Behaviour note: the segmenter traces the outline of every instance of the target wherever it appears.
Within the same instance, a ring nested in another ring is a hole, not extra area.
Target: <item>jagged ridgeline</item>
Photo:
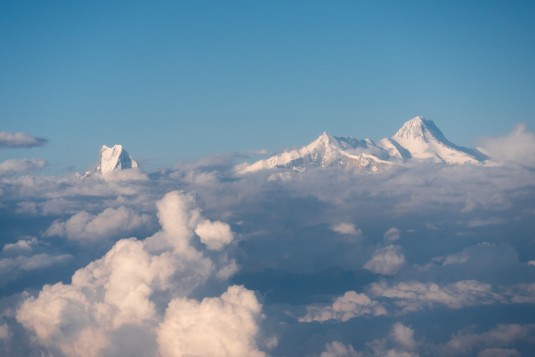
[[[323,168],[334,167],[350,169],[360,172],[379,172],[394,165],[413,160],[428,160],[439,163],[452,164],[491,164],[489,157],[475,149],[464,148],[449,141],[432,120],[418,116],[405,123],[392,137],[384,138],[376,142],[370,139],[359,139],[351,137],[335,137],[325,132],[311,143],[298,149],[288,150],[263,160],[258,161],[251,164],[241,164],[236,167],[236,173],[244,174],[273,169],[287,169],[300,172],[312,168]]]

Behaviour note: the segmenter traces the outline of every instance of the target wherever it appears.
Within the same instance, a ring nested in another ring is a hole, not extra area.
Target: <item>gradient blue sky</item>
[[[38,157],[46,158],[55,172],[86,169],[96,162],[101,144],[122,143],[134,157],[151,169],[219,153],[244,152],[260,149],[275,150],[304,144],[326,130],[333,134],[379,139],[392,134],[408,119],[418,114],[434,120],[450,140],[464,146],[475,146],[479,137],[506,134],[516,122],[525,122],[532,131],[535,125],[535,1],[119,1],[26,1],[4,0],[0,4],[0,130],[25,132],[51,140],[44,148],[0,150],[0,159]]]

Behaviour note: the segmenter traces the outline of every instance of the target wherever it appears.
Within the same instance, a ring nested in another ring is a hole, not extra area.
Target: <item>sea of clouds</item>
[[[149,173],[133,170],[81,178],[75,174],[60,177],[42,176],[33,172],[47,165],[44,159],[8,160],[0,164],[0,355],[13,356],[510,356],[531,356],[535,347],[535,136],[519,125],[509,135],[483,140],[482,149],[497,160],[497,166],[448,166],[426,163],[401,165],[379,174],[356,174],[341,170],[311,170],[296,175],[265,173],[234,176],[235,156],[220,156]],[[46,139],[3,132],[0,139],[3,150],[46,144]]]

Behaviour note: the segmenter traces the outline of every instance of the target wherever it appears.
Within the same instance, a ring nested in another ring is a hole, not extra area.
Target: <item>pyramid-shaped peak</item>
[[[313,146],[325,145],[336,144],[337,142],[336,138],[328,133],[328,132],[325,131],[315,139],[310,145]]]
[[[100,173],[104,173],[139,167],[137,163],[120,144],[116,144],[111,147],[104,145],[101,148],[99,165],[97,167],[96,171]]]
[[[443,134],[433,121],[425,118],[421,116],[416,116],[403,124],[403,126],[395,133],[394,138],[397,139],[419,139],[428,140],[433,137],[439,140],[446,140]]]

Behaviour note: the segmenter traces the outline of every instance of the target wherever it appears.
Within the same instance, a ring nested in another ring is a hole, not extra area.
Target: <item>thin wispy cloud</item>
[[[48,141],[47,139],[33,136],[23,132],[14,132],[0,131],[0,148],[28,148],[41,146],[45,145]]]

